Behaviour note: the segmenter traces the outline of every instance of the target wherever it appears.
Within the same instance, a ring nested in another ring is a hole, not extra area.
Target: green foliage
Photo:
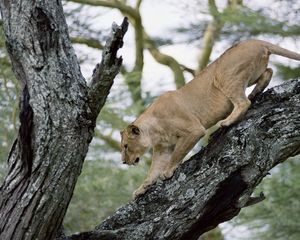
[[[120,206],[131,200],[133,191],[137,188],[146,174],[144,165],[140,165],[132,168],[121,168],[110,161],[97,160],[93,161],[85,161],[82,172],[75,189],[74,194],[66,215],[64,225],[68,233],[74,232],[85,231],[92,229]]]
[[[286,21],[282,21],[266,16],[264,12],[260,11],[255,11],[249,8],[245,7],[241,9],[228,9],[223,13],[221,17],[223,21],[227,23],[227,28],[225,28],[225,32],[229,28],[235,27],[235,34],[243,34],[243,38],[252,36],[256,36],[262,34],[267,34],[285,36],[296,36],[300,34],[300,29],[299,25],[287,25]]]
[[[272,170],[272,174],[263,181],[257,190],[258,192],[263,191],[267,198],[262,202],[256,205],[244,209],[236,220],[236,224],[241,225],[245,225],[249,227],[250,234],[253,236],[252,239],[261,240],[268,240],[272,239],[281,240],[296,240],[300,239],[300,230],[299,226],[300,210],[300,201],[299,203],[300,195],[300,156],[288,160],[282,165]],[[248,238],[241,238],[242,239],[250,239]]]
[[[225,23],[220,35],[220,39],[234,42],[242,40],[242,39],[257,38],[268,35],[271,37],[281,36],[279,37],[298,37],[300,34],[300,27],[297,23],[300,19],[297,13],[299,10],[299,2],[291,0],[292,1],[276,1],[268,7],[263,8],[259,8],[259,4],[255,8],[247,6],[248,5],[244,0],[244,4],[238,7],[230,8],[225,8],[224,11],[219,13],[218,16],[221,21]],[[205,29],[205,26],[210,22],[205,20],[198,23],[192,22],[187,24],[183,27],[179,26],[174,29],[178,35],[178,33],[185,35],[187,41],[190,41],[198,43],[203,36]],[[274,6],[279,6],[276,10]]]
[[[286,80],[295,79],[300,77],[300,67],[297,67],[293,68],[285,65],[279,64],[275,64],[275,65],[277,69],[277,74],[279,75],[281,79]]]

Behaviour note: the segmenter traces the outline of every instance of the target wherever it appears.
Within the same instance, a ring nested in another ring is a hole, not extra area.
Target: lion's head
[[[131,124],[121,132],[121,143],[122,161],[124,164],[133,165],[139,162],[141,156],[146,152],[148,147],[144,142],[143,135],[138,127],[132,124]]]

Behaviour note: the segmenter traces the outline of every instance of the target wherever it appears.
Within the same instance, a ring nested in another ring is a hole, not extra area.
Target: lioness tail
[[[289,58],[291,59],[298,60],[300,61],[300,54],[297,53],[286,49],[270,43],[262,41],[264,46],[269,50],[271,54],[274,54]]]

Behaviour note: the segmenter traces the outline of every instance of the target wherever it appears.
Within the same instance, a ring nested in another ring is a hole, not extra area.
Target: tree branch
[[[89,47],[98,49],[102,50],[103,48],[103,46],[100,41],[99,41],[95,39],[80,37],[71,37],[71,42],[76,44],[84,44],[88,46]]]
[[[203,40],[203,48],[198,60],[198,72],[205,68],[209,62],[210,56],[215,42],[218,38],[223,27],[225,23],[224,17],[223,19],[222,17],[222,13],[219,12],[215,2],[215,0],[208,0],[208,4],[209,10],[210,13],[213,18],[212,21],[208,24],[204,33]],[[229,10],[233,10],[237,8],[237,6],[241,5],[242,4],[242,0],[231,0],[229,1],[228,1],[226,9],[223,11]]]
[[[143,0],[137,0],[136,3],[136,4],[135,8],[138,9],[140,8],[142,1]]]
[[[72,2],[94,6],[100,6],[104,7],[113,8],[119,9],[119,10],[127,15],[129,15],[135,17],[139,17],[136,15],[137,13],[136,9],[132,8],[132,7],[127,5],[123,2],[121,2],[118,0],[112,0],[114,1],[108,0],[109,1],[101,0],[67,0],[68,2]]]
[[[107,41],[103,50],[102,55],[102,59],[101,63],[97,65],[94,71],[90,85],[90,89],[88,94],[89,100],[89,105],[91,109],[92,113],[92,118],[95,119],[98,115],[106,100],[107,95],[108,95],[114,79],[118,73],[120,69],[122,62],[122,57],[117,57],[117,50],[123,46],[123,38],[128,28],[128,21],[125,17],[121,26],[113,24],[111,37]]]
[[[95,136],[99,138],[104,141],[105,141],[105,142],[107,146],[108,147],[116,151],[120,151],[121,150],[120,143],[111,137],[110,135],[106,135],[100,132],[100,131],[96,129],[95,132]]]
[[[68,240],[84,239],[196,239],[205,232],[215,227],[220,223],[229,220],[238,214],[241,208],[262,200],[263,196],[254,199],[250,197],[254,189],[273,167],[290,157],[300,153],[300,123],[299,119],[300,103],[300,80],[294,80],[273,88],[258,96],[242,121],[230,127],[218,130],[213,136],[208,146],[180,166],[170,180],[159,182],[149,188],[146,194],[122,207],[109,217],[93,231],[70,236]]]
[[[221,21],[219,16],[220,14],[218,10],[216,5],[215,0],[208,0],[208,4],[209,10],[210,13],[213,18],[212,20],[207,26],[203,36],[203,46],[198,62],[198,70],[196,71],[200,71],[206,67],[209,61],[209,60],[215,41],[219,34],[222,28],[224,23]]]
[[[182,64],[180,64],[180,66],[183,72],[184,71],[185,71],[189,73],[194,77],[196,76],[196,71],[193,69]]]
[[[19,135],[12,148],[8,157],[8,173],[0,188],[0,239],[53,239],[58,227],[62,221],[73,192],[74,187],[92,136],[91,126],[82,124],[81,120],[87,115],[86,92],[86,83],[81,74],[77,59],[70,43],[61,1],[29,1],[15,0],[13,1],[0,1],[0,7],[7,48],[16,77],[21,87],[22,97],[22,104],[20,104],[20,118],[22,126],[19,131]]]
[[[145,46],[156,61],[161,64],[165,65],[169,67],[173,73],[176,86],[178,88],[182,87],[185,83],[185,80],[181,66],[173,57],[166,54],[161,53],[155,45],[155,44],[152,39],[148,36],[146,32],[144,30],[144,37],[146,42]]]

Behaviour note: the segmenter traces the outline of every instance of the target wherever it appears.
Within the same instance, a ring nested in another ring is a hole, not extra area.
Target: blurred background
[[[300,53],[300,0],[190,0],[184,1],[154,0],[75,0],[73,1],[63,1],[65,13],[69,27],[70,37],[81,65],[82,72],[88,83],[95,65],[101,60],[101,52],[111,28],[112,22],[121,23],[125,15],[129,18],[130,26],[124,45],[120,52],[124,60],[121,72],[116,78],[105,106],[99,116],[94,138],[77,185],[65,219],[64,225],[68,234],[92,229],[120,206],[131,200],[132,193],[145,178],[151,157],[151,153],[146,154],[143,161],[137,167],[125,167],[121,162],[119,132],[131,122],[159,95],[164,91],[177,89],[189,81],[208,64],[213,61],[230,46],[239,41],[252,38],[265,40]],[[295,157],[272,170],[271,174],[260,185],[256,193],[263,191],[268,198],[261,203],[242,210],[239,216],[201,237],[202,240],[237,240],[241,239],[270,240],[300,240],[300,157]],[[11,64],[6,51],[2,25],[0,20],[0,123],[0,183],[4,179],[6,171],[6,158],[18,130],[18,102],[19,88],[11,69]],[[294,79],[300,76],[299,62],[272,55],[270,65],[275,71],[271,86],[279,84],[283,81]],[[208,142],[208,135],[194,149],[194,153]]]

